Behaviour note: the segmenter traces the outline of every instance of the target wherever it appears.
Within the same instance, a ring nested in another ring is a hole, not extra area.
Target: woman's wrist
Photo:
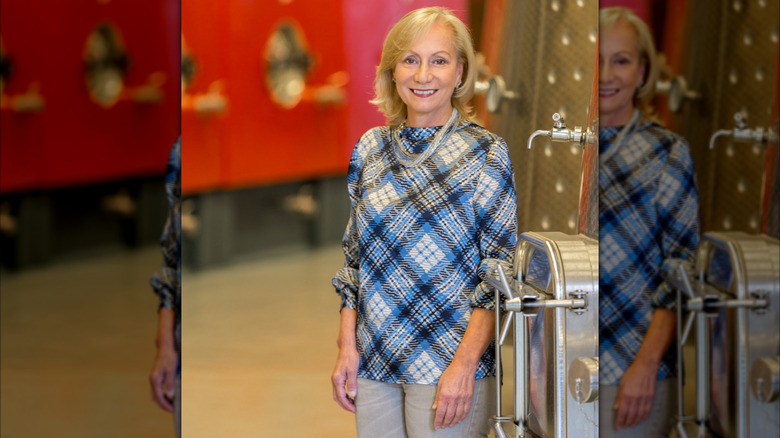
[[[341,316],[339,332],[337,340],[337,345],[340,350],[347,349],[356,350],[356,329],[357,313],[354,309],[344,308],[341,311]]]

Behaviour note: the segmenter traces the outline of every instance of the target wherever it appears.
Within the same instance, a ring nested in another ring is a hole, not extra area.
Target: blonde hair
[[[617,22],[621,20],[633,28],[636,35],[636,46],[640,54],[640,60],[645,63],[645,72],[642,84],[636,91],[634,97],[634,104],[640,111],[645,118],[654,118],[655,111],[651,103],[656,93],[656,84],[659,78],[659,69],[657,61],[656,51],[652,35],[645,22],[632,11],[621,7],[610,7],[601,9],[599,15],[599,26],[600,30],[610,29]]]
[[[415,41],[432,27],[434,23],[439,22],[449,25],[453,31],[453,43],[457,54],[458,64],[462,65],[461,86],[454,90],[451,100],[453,107],[459,111],[461,118],[466,119],[473,117],[474,111],[468,103],[472,99],[476,79],[475,56],[471,35],[465,24],[448,9],[440,7],[429,7],[411,11],[398,21],[390,30],[384,42],[380,63],[377,69],[374,83],[375,98],[370,101],[386,116],[389,127],[395,127],[403,123],[407,116],[407,109],[392,81],[394,68]]]

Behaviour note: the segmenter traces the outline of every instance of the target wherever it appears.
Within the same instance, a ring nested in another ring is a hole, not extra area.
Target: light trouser
[[[676,412],[676,379],[670,378],[657,381],[655,395],[652,408],[648,417],[636,426],[615,430],[616,411],[613,407],[617,397],[618,385],[603,385],[599,387],[599,438],[609,437],[622,438],[654,438],[669,437],[674,424]]]
[[[177,385],[176,393],[174,399],[174,423],[175,433],[177,438],[181,438],[181,399],[182,401],[181,392],[181,373],[179,373],[176,378],[176,387]]]
[[[435,412],[432,408],[438,385],[404,384],[385,383],[361,378],[357,380],[356,412],[357,432],[359,438],[460,438],[487,437],[490,417],[495,414],[496,402],[496,381],[494,377],[480,379],[475,382],[473,399],[468,415],[464,420],[452,427],[434,430]]]

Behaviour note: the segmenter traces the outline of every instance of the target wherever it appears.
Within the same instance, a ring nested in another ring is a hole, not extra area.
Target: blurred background
[[[763,0],[685,1],[663,1],[603,0],[600,7],[627,6],[644,19],[654,34],[661,72],[655,104],[660,122],[686,139],[692,151],[700,200],[700,230],[702,237],[691,290],[681,289],[681,298],[685,311],[680,322],[691,323],[681,349],[683,360],[682,384],[683,419],[677,432],[691,436],[773,436],[780,433],[780,405],[777,392],[762,384],[778,377],[780,370],[780,307],[776,301],[780,293],[780,217],[780,181],[778,177],[778,150],[780,78],[778,73],[780,21],[780,2]],[[770,301],[757,309],[738,303],[764,297]],[[714,303],[695,311],[692,299],[706,297]]]
[[[151,402],[148,379],[155,353],[157,300],[149,285],[149,277],[162,264],[158,242],[167,211],[163,177],[170,149],[180,133],[180,4],[178,0],[125,2],[102,0],[72,2],[4,0],[0,1],[0,273],[2,280],[0,311],[0,437],[161,437],[173,434],[172,418]]]
[[[329,281],[343,262],[339,243],[347,220],[346,169],[353,146],[365,130],[385,123],[382,115],[368,102],[384,36],[395,21],[412,9],[433,5],[449,6],[469,25],[481,60],[479,94],[473,99],[481,123],[507,140],[516,172],[519,230],[595,234],[582,228],[583,147],[539,137],[527,148],[533,132],[552,129],[554,112],[562,116],[570,128],[596,129],[593,105],[599,2],[592,0],[417,0],[367,1],[260,0],[132,2],[99,0],[71,3],[0,0],[0,238],[2,242],[0,436],[160,437],[173,434],[172,418],[151,402],[147,377],[153,361],[157,301],[147,281],[162,261],[157,243],[167,211],[162,179],[169,150],[178,136],[182,135],[183,325],[184,436],[354,436],[354,418],[331,401],[330,375],[335,359],[339,301]],[[777,127],[778,2],[774,0],[603,1],[601,7],[620,3],[633,8],[650,23],[667,66],[657,107],[662,120],[691,143],[701,196],[702,229],[777,235],[777,147],[736,136],[734,114],[739,112],[749,129]],[[711,135],[719,130],[732,130],[718,138],[710,150]]]

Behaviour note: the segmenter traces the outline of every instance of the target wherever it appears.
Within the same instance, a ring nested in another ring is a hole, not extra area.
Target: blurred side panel
[[[2,257],[19,266],[31,260],[42,261],[96,244],[121,240],[132,245],[157,240],[164,218],[164,194],[161,182],[170,149],[179,134],[179,1],[98,2],[63,3],[50,0],[35,2],[4,0],[0,4],[0,32],[3,72],[0,106],[0,197],[3,238],[10,242]]]
[[[3,109],[3,150],[9,149],[13,160],[2,160],[0,193],[34,188],[47,189],[114,180],[119,178],[162,173],[167,154],[178,133],[179,86],[178,33],[175,25],[178,19],[178,2],[158,1],[86,3],[79,7],[57,1],[35,2],[4,0],[0,22],[4,49],[13,61],[13,71],[3,92],[10,100],[26,93],[36,84],[44,105],[39,111],[27,111],[12,104]],[[85,50],[90,34],[103,23],[108,23],[118,32],[128,59],[122,95],[111,107],[102,106],[91,99],[86,86]],[[36,163],[27,168],[40,176],[33,178],[20,171],[18,163]],[[145,86],[158,91],[157,96],[143,96]]]

